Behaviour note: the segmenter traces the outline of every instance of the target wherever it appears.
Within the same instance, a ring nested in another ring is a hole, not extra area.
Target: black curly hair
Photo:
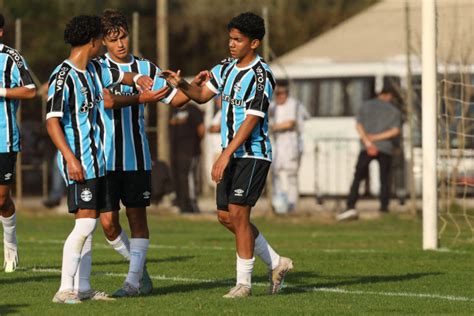
[[[101,19],[97,16],[81,15],[73,18],[66,26],[64,33],[64,38],[65,42],[73,47],[85,45],[93,39],[101,36],[103,32],[102,33]]]
[[[104,35],[110,35],[119,33],[121,27],[128,33],[129,32],[128,23],[126,18],[124,14],[117,10],[109,9],[105,9],[101,17],[101,21]]]
[[[233,28],[239,30],[243,34],[251,39],[255,39],[262,40],[265,34],[265,27],[263,18],[256,14],[251,12],[246,12],[240,14],[232,19],[227,26],[228,32]]]
[[[0,16],[0,28],[3,28],[5,23],[5,19],[3,15],[1,13]]]

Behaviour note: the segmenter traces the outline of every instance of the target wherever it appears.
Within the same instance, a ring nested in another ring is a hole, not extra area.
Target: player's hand
[[[368,156],[373,157],[379,156],[378,155],[378,149],[376,145],[372,144],[371,146],[366,147],[366,149]]]
[[[178,86],[181,80],[183,80],[181,76],[181,71],[179,70],[176,72],[171,71],[173,70],[165,70],[160,73],[159,76],[160,77],[164,79],[171,84],[176,87]]]
[[[223,153],[221,153],[217,160],[214,162],[211,174],[212,180],[217,183],[218,183],[222,180],[224,173],[225,170],[230,160],[230,156],[227,155]]]
[[[211,73],[207,70],[206,70],[199,72],[194,78],[191,84],[194,84],[200,87],[202,87],[206,82],[210,80],[211,76]]]
[[[103,89],[103,94],[104,106],[106,109],[110,109],[114,107],[115,103],[115,101],[111,92],[107,89]]]
[[[158,90],[153,91],[147,90],[145,90],[139,94],[139,102],[142,103],[157,102],[161,100],[166,97],[169,92],[169,88],[170,87],[166,86]]]
[[[148,90],[151,90],[153,86],[153,79],[148,76],[144,75],[143,75],[139,77],[136,83],[136,87],[140,92]]]
[[[83,168],[80,162],[77,158],[73,157],[68,160],[67,161],[67,166],[69,178],[79,183],[84,182],[85,178],[85,173]]]

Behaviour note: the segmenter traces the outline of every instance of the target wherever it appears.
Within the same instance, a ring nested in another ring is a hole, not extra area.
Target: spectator
[[[357,201],[359,196],[359,186],[361,181],[368,172],[369,163],[374,159],[378,161],[380,168],[380,182],[381,186],[380,197],[380,211],[384,213],[388,212],[388,207],[390,195],[390,177],[394,144],[400,132],[401,120],[401,113],[392,103],[396,94],[394,88],[386,84],[376,99],[370,100],[362,105],[357,115],[357,123],[356,128],[361,140],[361,149],[357,163],[354,177],[347,200],[346,211],[336,216],[338,221],[357,219],[359,214],[355,207]]]
[[[272,202],[274,210],[278,213],[285,213],[293,211],[296,206],[298,199],[298,173],[303,146],[301,134],[304,120],[309,116],[304,107],[299,101],[289,96],[289,86],[287,80],[278,80],[275,92],[275,97],[270,107],[270,123],[271,129],[274,135],[274,141],[272,171],[273,179],[273,195]]]
[[[177,205],[180,209],[181,213],[199,213],[199,209],[197,204],[198,184],[199,184],[197,179],[201,149],[200,144],[205,132],[203,120],[203,114],[196,105],[192,103],[188,103],[187,105],[181,108],[175,108],[171,109],[170,128],[171,158],[171,171],[177,196],[176,201]]]

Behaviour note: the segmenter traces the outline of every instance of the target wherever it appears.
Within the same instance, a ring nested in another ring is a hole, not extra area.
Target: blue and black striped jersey
[[[85,179],[92,179],[105,175],[105,160],[102,139],[106,138],[103,120],[101,114],[104,106],[102,88],[112,87],[122,82],[123,74],[117,69],[109,68],[97,61],[91,61],[87,66],[86,70],[81,70],[75,67],[68,59],[61,64],[55,68],[49,80],[47,118],[55,117],[59,118],[68,144],[75,156],[81,163],[86,174]],[[75,181],[69,180],[65,158],[58,151],[58,165],[67,183],[71,185]]]
[[[121,109],[105,109],[104,118],[106,139],[104,139],[106,166],[109,171],[119,170],[126,171],[151,170],[151,157],[145,127],[145,109],[144,104],[122,107]],[[148,76],[154,79],[153,90],[157,90],[167,85],[166,81],[158,76],[161,71],[161,69],[147,59],[131,56],[131,61],[128,63],[118,63],[112,60],[108,54],[97,59],[102,63],[108,67],[120,70],[124,72],[133,72]],[[138,94],[138,91],[133,87],[125,85],[118,85],[111,89],[113,93],[117,95],[131,95]],[[161,102],[170,103],[177,91],[178,90],[172,88],[169,93]]]
[[[239,158],[255,158],[271,161],[272,157],[271,145],[268,133],[268,109],[272,96],[275,85],[274,75],[269,67],[261,57],[257,56],[255,60],[245,67],[241,68],[237,67],[237,60],[231,58],[225,59],[219,64],[212,68],[211,73],[211,78],[206,84],[209,89],[215,93],[221,95],[222,103],[221,136],[221,147],[225,149],[234,137],[247,115],[255,115],[262,118],[252,132],[250,136],[240,148],[235,151],[234,157]]]
[[[33,81],[28,69],[27,63],[18,51],[3,44],[0,44],[0,88],[6,88],[25,87],[33,89],[35,88]],[[0,153],[15,152],[20,152],[20,135],[16,120],[16,114],[19,104],[19,100],[0,97]]]

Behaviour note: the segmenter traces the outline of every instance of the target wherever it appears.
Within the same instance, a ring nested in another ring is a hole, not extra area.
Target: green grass
[[[160,216],[149,216],[152,248],[148,252],[148,270],[154,278],[155,291],[150,296],[118,300],[113,302],[85,302],[79,305],[69,306],[53,304],[51,300],[59,285],[62,244],[73,225],[73,218],[69,216],[20,216],[18,222],[18,236],[20,241],[21,269],[13,274],[0,273],[0,315],[14,313],[34,315],[80,315],[204,314],[256,314],[273,315],[316,314],[321,315],[344,314],[474,314],[474,244],[466,242],[450,243],[450,251],[421,251],[421,224],[419,220],[405,219],[390,215],[377,220],[325,225],[302,219],[296,221],[285,218],[256,219],[255,223],[278,252],[293,259],[296,267],[287,277],[287,287],[277,296],[266,296],[266,269],[261,261],[257,258],[253,281],[253,298],[227,301],[221,297],[231,287],[235,277],[235,256],[233,236],[223,229],[216,221]],[[106,243],[99,227],[94,239],[92,286],[97,289],[112,292],[121,286],[129,266]]]

